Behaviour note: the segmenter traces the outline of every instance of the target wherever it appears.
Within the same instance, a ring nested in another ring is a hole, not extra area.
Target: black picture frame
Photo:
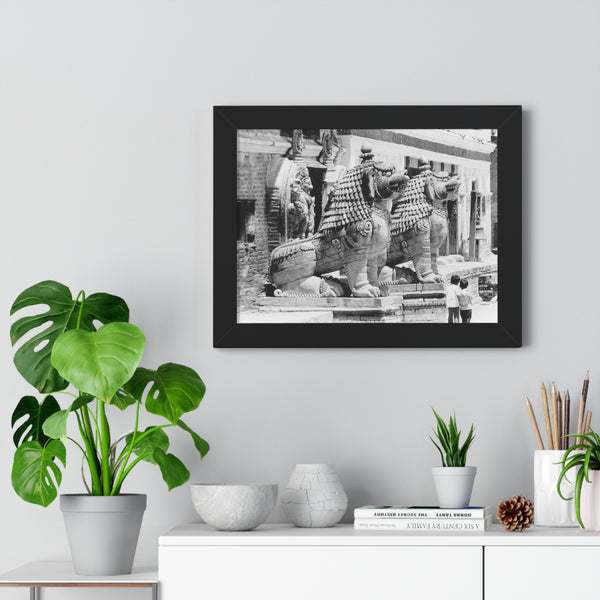
[[[215,106],[214,111],[214,317],[213,344],[215,348],[288,347],[522,347],[522,269],[521,264],[522,242],[522,107],[517,105],[466,106]],[[497,151],[498,177],[498,196],[503,199],[498,209],[498,279],[502,292],[497,323],[473,323],[466,326],[450,325],[443,323],[335,323],[295,324],[237,323],[237,209],[236,205],[237,133],[239,129],[312,129],[320,127],[371,129],[397,128],[420,129],[497,129],[499,142]]]

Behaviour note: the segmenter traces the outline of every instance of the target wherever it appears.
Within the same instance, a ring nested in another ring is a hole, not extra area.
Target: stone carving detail
[[[314,219],[315,215],[314,198],[311,194],[313,187],[307,168],[303,166],[297,171],[296,176],[290,187],[291,187],[290,201],[288,213],[288,236],[290,239],[301,238],[305,238],[313,234],[314,230]]]
[[[321,141],[322,147],[321,162],[327,167],[331,167],[336,164],[336,162],[342,150],[342,146],[337,136],[337,130],[332,129],[323,130]]]
[[[278,290],[277,295],[305,295],[308,290],[321,290],[321,282],[310,282],[311,278],[339,271],[345,276],[352,296],[359,297],[379,297],[380,290],[377,284],[379,271],[385,263],[386,250],[390,240],[390,211],[394,197],[398,195],[408,178],[402,174],[395,174],[392,167],[376,163],[369,147],[365,145],[362,149],[361,164],[347,171],[334,188],[329,202],[323,213],[318,233],[308,238],[285,243],[276,248],[271,254],[270,273],[271,284]],[[328,286],[328,290],[318,295],[337,295],[338,288]]]
[[[303,131],[300,129],[294,129],[292,137],[292,145],[291,152],[293,160],[302,160],[302,155],[305,147],[304,140]]]
[[[438,283],[444,281],[437,268],[437,257],[439,249],[446,240],[448,233],[448,218],[445,203],[457,194],[460,183],[458,176],[450,176],[446,173],[433,173],[428,162],[420,158],[419,163],[419,173],[410,180],[394,203],[391,213],[392,226],[390,244],[387,255],[387,265],[392,266],[412,259],[419,281],[426,283]]]

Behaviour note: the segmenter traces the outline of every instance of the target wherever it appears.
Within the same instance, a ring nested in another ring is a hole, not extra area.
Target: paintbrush
[[[542,396],[542,401],[545,420],[547,437],[548,445],[548,450],[553,450],[552,428],[550,419],[549,408],[548,404],[547,391],[544,383],[542,382],[541,388]]]
[[[545,449],[535,416],[532,405],[526,395],[526,404],[530,419],[534,432],[538,445],[538,447],[541,451]]]

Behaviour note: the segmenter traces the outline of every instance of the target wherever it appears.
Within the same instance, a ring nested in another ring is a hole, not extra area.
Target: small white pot
[[[581,519],[585,527],[585,531],[596,532],[600,531],[600,471],[590,469],[589,473],[590,483],[584,478],[581,490],[580,509]]]
[[[474,480],[478,468],[470,466],[464,467],[432,467],[432,472],[436,491],[440,508],[465,508],[469,506]]]

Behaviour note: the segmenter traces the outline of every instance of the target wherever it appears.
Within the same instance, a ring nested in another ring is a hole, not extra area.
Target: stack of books
[[[431,506],[378,506],[369,505],[354,509],[354,527],[358,530],[379,530],[455,532],[475,532],[488,530],[492,517],[487,507],[471,507],[459,509],[447,509]]]

